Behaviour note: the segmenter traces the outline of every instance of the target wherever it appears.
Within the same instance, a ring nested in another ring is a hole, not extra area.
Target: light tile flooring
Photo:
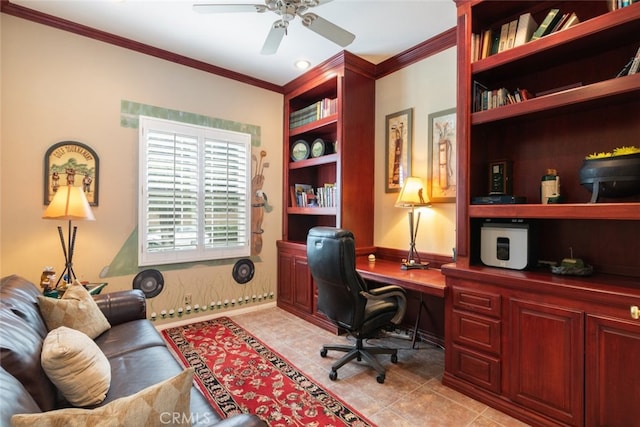
[[[229,316],[236,322],[283,356],[318,383],[334,393],[352,407],[378,426],[411,427],[461,426],[476,427],[521,427],[525,424],[481,403],[442,385],[441,380],[444,367],[444,351],[429,344],[420,342],[412,350],[410,341],[399,338],[386,338],[382,341],[374,340],[370,344],[383,342],[387,345],[400,348],[397,364],[392,364],[385,355],[380,358],[387,370],[384,384],[377,383],[375,371],[362,363],[352,362],[339,369],[337,381],[331,381],[328,376],[331,364],[344,353],[330,351],[326,359],[319,356],[321,345],[345,342],[346,338],[339,337],[278,308],[268,308],[263,310]]]

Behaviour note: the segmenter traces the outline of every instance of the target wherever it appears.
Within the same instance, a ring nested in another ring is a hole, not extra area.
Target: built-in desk
[[[356,269],[364,279],[382,283],[398,285],[406,289],[442,298],[445,298],[445,279],[439,269],[424,269],[402,270],[399,262],[380,259],[370,262],[367,257],[356,257]]]
[[[432,341],[438,345],[443,346],[444,338],[442,333],[444,324],[443,307],[446,289],[444,277],[439,269],[422,269],[402,270],[400,262],[387,260],[378,258],[371,263],[366,256],[357,256],[356,261],[356,269],[365,280],[380,283],[400,286],[416,296],[418,303],[410,317],[415,317],[415,323],[413,329],[413,338],[412,347],[414,347],[420,325],[422,312],[426,311],[429,316],[428,321],[435,327],[430,328],[428,341]],[[425,300],[425,295],[436,300],[435,304]]]

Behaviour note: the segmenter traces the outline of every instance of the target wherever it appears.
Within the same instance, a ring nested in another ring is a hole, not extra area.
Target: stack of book
[[[489,89],[477,81],[473,81],[473,112],[482,111],[506,105],[518,103],[533,98],[533,95],[526,89],[517,89],[513,91],[510,91],[505,88],[495,89]]]
[[[542,22],[538,26],[531,13],[522,14],[519,18],[502,24],[499,28],[488,28],[477,34],[472,34],[472,60],[475,61],[510,49],[545,36],[554,32],[560,31],[570,27],[580,22],[580,20],[575,12],[561,13],[559,9],[554,8],[548,11]]]
[[[292,207],[336,207],[336,184],[327,184],[314,190],[312,186],[308,184],[296,184],[291,187],[291,201]]]
[[[293,128],[301,126],[329,116],[337,113],[337,99],[331,99],[325,98],[320,101],[296,111],[290,113],[290,128]]]
[[[636,73],[640,72],[640,47],[639,47],[634,57],[631,57],[627,63],[616,77],[620,77],[630,75],[636,74]]]

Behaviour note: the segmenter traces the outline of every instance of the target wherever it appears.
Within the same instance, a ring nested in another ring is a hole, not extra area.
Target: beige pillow
[[[64,326],[81,331],[93,339],[95,338],[111,327],[106,318],[87,290],[76,280],[72,285],[68,287],[61,299],[49,298],[51,297],[38,296],[39,307],[48,329],[50,331],[59,327]]]
[[[70,403],[75,406],[85,406],[98,404],[104,400],[110,387],[111,377],[111,369],[108,359],[91,338],[79,331],[62,326],[48,333],[44,341],[41,356],[41,364],[46,374]]]
[[[73,408],[57,410],[35,414],[17,414],[10,419],[13,427],[32,427],[36,425],[40,427],[76,427],[97,426],[118,426],[122,427],[135,426],[169,426],[178,425],[183,427],[191,425],[190,398],[194,369],[189,368],[178,375],[161,383],[147,388],[133,395],[115,400],[102,407],[90,410]]]

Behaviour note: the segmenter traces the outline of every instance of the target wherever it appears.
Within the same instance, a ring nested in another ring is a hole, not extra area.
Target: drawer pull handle
[[[634,305],[630,307],[630,313],[632,318],[636,320],[640,319],[640,308],[637,306]]]

